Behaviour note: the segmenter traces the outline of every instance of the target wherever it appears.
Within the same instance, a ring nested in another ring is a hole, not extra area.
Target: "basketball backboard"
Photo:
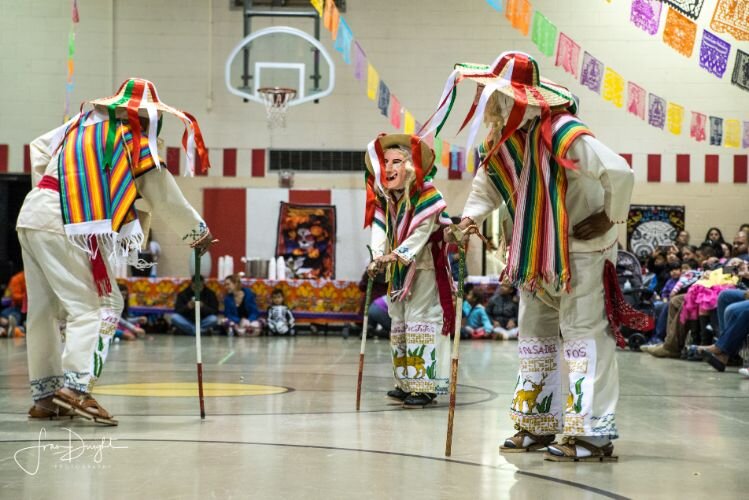
[[[288,101],[288,107],[323,98],[333,92],[335,81],[335,67],[329,53],[319,41],[309,34],[298,29],[286,26],[275,26],[253,32],[238,43],[231,52],[225,65],[225,82],[229,92],[245,99],[259,103],[264,103],[263,97],[258,93],[258,89],[277,87],[295,89],[296,95]]]

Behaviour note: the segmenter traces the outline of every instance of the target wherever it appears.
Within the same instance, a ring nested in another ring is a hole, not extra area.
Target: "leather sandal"
[[[36,420],[53,420],[72,419],[77,415],[70,410],[56,406],[50,408],[35,404],[28,410],[28,418]]]
[[[73,412],[77,415],[100,424],[112,426],[118,426],[118,421],[109,413],[89,394],[81,394],[76,397],[68,395],[60,390],[56,391],[52,402],[57,405]]]
[[[555,435],[536,435],[525,430],[521,430],[513,436],[506,439],[504,443],[499,449],[500,453],[518,453],[538,451],[552,444],[555,439]]]
[[[611,442],[601,447],[596,446],[581,439],[577,439],[573,437],[569,437],[559,444],[554,444],[548,447],[548,451],[544,455],[544,460],[560,462],[614,462],[618,461],[618,456],[613,455],[614,446]],[[590,455],[578,455],[579,451],[578,447],[588,451]]]

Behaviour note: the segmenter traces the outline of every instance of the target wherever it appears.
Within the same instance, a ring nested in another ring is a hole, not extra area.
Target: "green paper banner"
[[[557,37],[557,27],[553,24],[542,14],[538,11],[535,11],[532,23],[532,41],[542,53],[549,57],[553,56]]]

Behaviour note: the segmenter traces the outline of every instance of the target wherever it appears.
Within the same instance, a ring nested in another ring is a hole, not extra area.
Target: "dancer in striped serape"
[[[547,448],[545,459],[563,461],[614,461],[612,440],[617,437],[615,413],[619,392],[615,334],[622,310],[614,294],[617,283],[610,280],[617,249],[617,225],[626,221],[634,177],[625,160],[600,142],[576,116],[576,101],[567,89],[539,77],[538,65],[529,55],[513,51],[501,55],[490,65],[458,64],[446,86],[440,107],[423,133],[442,127],[459,82],[468,79],[478,83],[478,93],[464,124],[470,124],[469,149],[482,120],[492,128],[479,150],[481,162],[464,209],[460,228],[482,223],[487,214],[504,204],[514,222],[504,276],[520,289],[519,344],[520,369],[510,410],[517,432],[500,447],[503,452],[532,451]],[[555,444],[555,434],[564,435]]]
[[[193,171],[196,155],[200,158],[202,168],[208,168],[208,157],[198,125],[194,118],[161,102],[151,81],[133,78],[124,82],[115,96],[83,103],[79,114],[65,124],[33,141],[30,145],[33,189],[26,197],[17,222],[18,235],[22,248],[28,295],[27,348],[33,405],[28,417],[45,419],[77,415],[110,426],[118,423],[89,393],[100,376],[123,306],[123,298],[114,282],[113,263],[124,260],[133,265],[143,265],[136,257],[145,236],[134,207],[136,197],[143,197],[161,218],[180,235],[195,235],[193,246],[203,252],[214,242],[203,220],[185,199],[169,172],[162,167],[157,148],[157,139],[162,113],[170,113],[181,119],[186,127],[184,138],[189,172]],[[65,345],[60,349],[60,330],[65,325]],[[91,104],[94,109],[83,111],[85,104]]]
[[[454,314],[451,295],[452,285],[441,230],[451,222],[445,212],[446,204],[441,194],[431,182],[436,170],[434,163],[434,152],[416,136],[402,134],[382,135],[369,143],[365,157],[367,197],[365,227],[372,226],[372,245],[374,260],[370,268],[370,274],[385,267],[388,284],[388,311],[391,318],[391,347],[395,388],[387,393],[389,397],[402,401],[405,408],[420,408],[433,402],[437,395],[446,393],[450,366],[450,334],[453,330]]]

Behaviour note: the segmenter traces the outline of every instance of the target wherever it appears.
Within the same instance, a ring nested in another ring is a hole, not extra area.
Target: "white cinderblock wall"
[[[687,205],[687,228],[700,240],[709,226],[718,225],[729,238],[741,223],[749,219],[747,184],[733,185],[733,154],[742,152],[695,142],[688,137],[689,110],[749,121],[749,94],[729,83],[737,46],[749,53],[749,44],[720,33],[732,46],[728,70],[722,80],[699,68],[697,60],[702,28],[707,27],[716,0],[705,0],[694,54],[688,60],[664,44],[660,35],[650,36],[629,23],[630,1],[538,0],[531,2],[562,31],[625,78],[666,99],[684,105],[688,112],[681,137],[654,128],[591,92],[536,49],[530,39],[512,28],[503,16],[490,8],[484,0],[348,0],[345,18],[376,70],[403,104],[421,121],[431,113],[452,65],[458,61],[489,62],[503,50],[524,50],[538,59],[543,75],[569,87],[581,100],[580,115],[603,141],[620,153],[632,153],[638,181],[633,202]],[[353,78],[351,69],[333,49],[330,35],[323,28],[322,43],[332,51],[338,74],[334,95],[318,103],[291,108],[286,129],[268,131],[263,108],[232,96],[224,89],[223,68],[228,53],[242,36],[242,13],[229,9],[229,0],[78,0],[81,19],[77,29],[73,110],[85,99],[110,95],[127,76],[140,76],[155,81],[163,101],[197,115],[210,149],[239,148],[239,177],[227,179],[212,177],[180,181],[187,195],[200,210],[203,186],[275,187],[275,175],[262,179],[249,178],[249,149],[274,147],[287,148],[362,149],[377,132],[395,130],[366,95],[364,85]],[[0,0],[0,144],[10,145],[10,171],[22,171],[24,144],[61,122],[64,96],[70,2],[58,0]],[[361,188],[360,175],[296,175],[296,187]],[[163,271],[180,273],[167,262],[186,262],[185,249],[154,221],[167,255]],[[443,133],[443,139],[460,144],[453,135],[473,93],[472,84],[462,84],[455,114]],[[451,213],[459,213],[470,183],[466,180],[439,182],[447,196]],[[720,184],[703,185],[704,154],[720,154]],[[662,154],[662,183],[645,183],[646,154]],[[675,154],[691,154],[691,183],[675,183]],[[311,20],[253,19],[253,29],[285,24],[312,32]],[[177,146],[182,129],[176,118],[166,121],[164,135],[169,146]]]

